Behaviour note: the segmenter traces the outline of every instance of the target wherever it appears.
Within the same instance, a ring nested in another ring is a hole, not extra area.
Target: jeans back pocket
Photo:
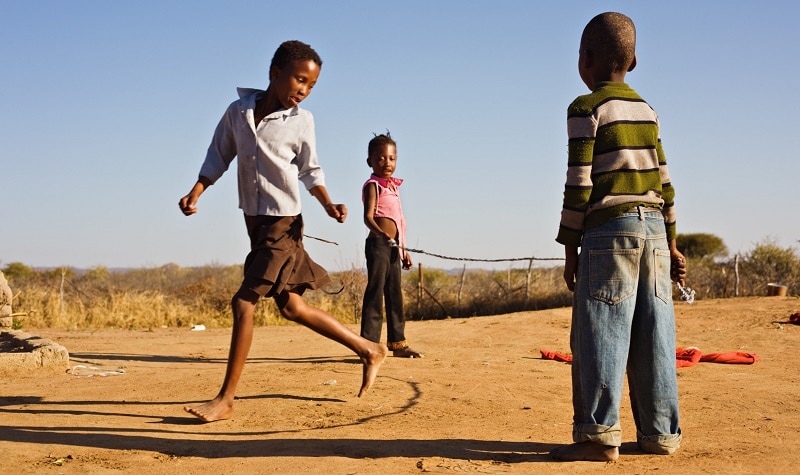
[[[672,282],[670,274],[671,266],[671,255],[669,250],[659,249],[654,249],[655,267],[655,292],[657,297],[666,303],[670,303],[672,300]]]
[[[600,301],[613,305],[617,304],[635,294],[638,278],[641,249],[610,249],[606,250],[589,250],[589,289],[591,297]]]

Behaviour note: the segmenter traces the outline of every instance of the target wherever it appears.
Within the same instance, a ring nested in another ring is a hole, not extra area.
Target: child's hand
[[[574,292],[578,263],[578,250],[576,246],[565,246],[565,264],[563,277],[569,290]]]
[[[687,273],[686,266],[686,260],[683,254],[675,248],[670,250],[671,257],[670,276],[673,282],[679,283],[681,286],[685,286],[685,278]]]
[[[193,191],[181,198],[179,202],[179,206],[184,215],[189,216],[193,214],[197,213],[197,209],[196,205],[200,195],[193,190]]]
[[[345,204],[339,204],[329,203],[324,207],[327,214],[331,217],[335,219],[340,223],[344,223],[347,215],[347,210]]]
[[[197,200],[196,197],[192,197],[191,193],[179,199],[179,206],[181,210],[184,215],[189,216],[197,212],[196,204]]]
[[[412,268],[413,263],[411,257],[408,253],[405,253],[405,254],[402,260],[402,267],[404,270],[408,270]]]
[[[179,200],[179,207],[185,216],[189,216],[197,212],[196,206],[199,199],[202,194],[211,184],[210,180],[206,177],[200,176],[198,180],[190,192]]]

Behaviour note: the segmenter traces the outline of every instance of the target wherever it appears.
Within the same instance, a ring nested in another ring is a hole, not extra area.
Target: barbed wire
[[[533,261],[563,261],[565,258],[552,258],[530,257],[505,258],[493,259],[474,258],[464,257],[454,257],[426,251],[419,249],[404,247],[395,245],[395,246],[408,252],[427,255],[438,258],[448,260],[471,262],[485,262],[489,263],[504,262]],[[338,243],[320,238],[304,234],[304,237],[339,246]]]
[[[459,257],[455,257],[443,255],[425,251],[423,250],[398,246],[400,248],[408,252],[423,254],[443,259],[459,261],[480,262],[489,262],[493,263],[500,262],[531,261],[535,260],[546,261],[564,260],[564,258],[550,258],[528,257],[506,258],[490,259]]]

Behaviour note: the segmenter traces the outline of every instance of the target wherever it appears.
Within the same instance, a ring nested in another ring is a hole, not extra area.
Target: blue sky
[[[302,106],[314,112],[320,158],[333,200],[347,204],[351,213],[345,225],[329,219],[309,194],[303,202],[307,233],[339,244],[306,241],[310,255],[332,272],[363,265],[364,228],[359,189],[368,176],[365,146],[374,133],[389,130],[398,142],[398,176],[406,180],[401,193],[409,229],[409,246],[443,255],[486,259],[563,256],[562,248],[555,242],[566,170],[566,107],[576,96],[587,92],[576,71],[580,32],[596,13],[613,10],[630,15],[638,27],[638,66],[626,79],[659,112],[662,137],[677,195],[678,233],[711,233],[721,237],[732,252],[745,252],[766,239],[788,248],[800,240],[797,206],[800,172],[796,148],[800,95],[797,91],[800,4],[792,2],[669,1],[406,1],[402,2],[138,1],[3,1],[0,19],[0,56],[3,60],[0,112],[0,267],[19,261],[31,266],[148,267],[172,263],[187,266],[240,264],[249,249],[237,200],[235,173],[228,173],[200,199],[198,215],[186,218],[176,204],[194,183],[215,126],[226,106],[236,98],[236,86],[266,88],[268,63],[279,42],[296,38],[311,44],[324,60],[320,82]],[[461,267],[461,263],[415,254],[415,261],[430,267]],[[506,263],[470,267],[508,268]]]

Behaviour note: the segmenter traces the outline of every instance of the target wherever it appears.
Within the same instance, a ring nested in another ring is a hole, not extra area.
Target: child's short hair
[[[606,12],[598,15],[591,19],[584,29],[581,40],[581,48],[590,51],[596,60],[606,62],[610,68],[612,72],[626,71],[634,59],[635,53],[636,32],[633,21],[624,14],[613,12]]]
[[[392,138],[389,131],[387,130],[386,134],[375,135],[370,141],[368,145],[368,157],[370,157],[382,147],[386,145],[392,145],[396,146],[396,142]]]
[[[293,62],[299,60],[310,60],[314,62],[319,66],[322,66],[322,60],[315,50],[309,45],[297,40],[290,40],[282,43],[275,52],[271,61],[270,69],[275,68],[281,69]]]

